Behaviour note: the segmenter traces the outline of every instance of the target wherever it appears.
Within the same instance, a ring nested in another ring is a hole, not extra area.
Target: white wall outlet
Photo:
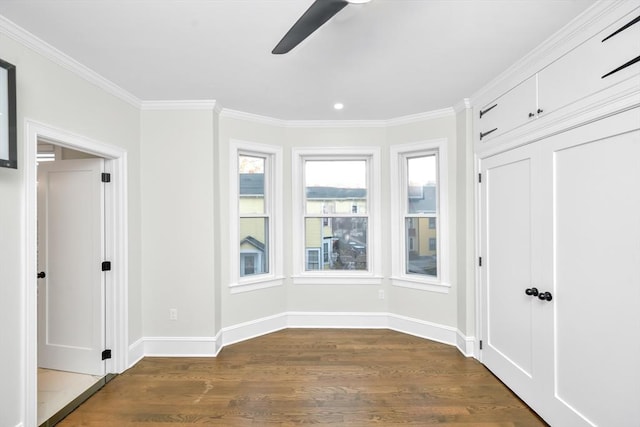
[[[385,298],[385,291],[383,290],[379,290],[378,293],[378,297],[381,301],[382,300]]]
[[[170,308],[169,311],[169,320],[171,320],[176,321],[178,318],[178,312],[176,308]]]

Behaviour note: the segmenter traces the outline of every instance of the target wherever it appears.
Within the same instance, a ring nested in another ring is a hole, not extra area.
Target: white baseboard
[[[144,356],[179,357],[214,357],[216,354],[216,337],[144,337]]]
[[[287,326],[290,328],[332,328],[355,329],[384,329],[388,328],[388,314],[377,312],[287,312]]]
[[[222,349],[223,347],[223,338],[222,340],[223,331],[219,330],[215,337],[215,356],[217,356]]]
[[[127,369],[138,363],[145,355],[144,338],[140,338],[133,343],[129,345],[128,354],[127,365]]]
[[[275,315],[266,317],[235,325],[228,327],[222,328],[221,333],[221,347],[250,339],[287,328],[287,314],[285,313]]]
[[[426,339],[450,345],[456,345],[456,329],[451,327],[395,314],[388,314],[389,318],[389,329]]]
[[[476,340],[475,337],[468,337],[463,334],[459,329],[456,332],[457,343],[457,347],[461,353],[462,353],[467,357],[475,357],[475,344]]]
[[[226,346],[288,328],[329,328],[352,329],[387,329],[454,346],[467,357],[474,356],[475,338],[466,336],[456,328],[431,322],[384,312],[286,312],[223,328],[213,337],[144,337],[129,346],[129,365],[132,366],[145,356],[184,357],[215,357]]]

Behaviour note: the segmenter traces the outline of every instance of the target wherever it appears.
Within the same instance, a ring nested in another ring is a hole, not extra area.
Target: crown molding
[[[213,111],[219,114],[221,109],[215,100],[163,100],[159,101],[141,101],[140,108],[143,111],[175,110],[206,110]]]
[[[285,127],[287,122],[287,121],[266,116],[254,114],[226,108],[221,107],[220,115],[219,113],[220,118],[226,118],[249,121],[257,124],[261,124],[273,126]]]
[[[471,102],[469,98],[464,98],[454,105],[453,109],[456,115],[457,114],[467,109],[471,109]]]
[[[578,46],[585,40],[603,30],[599,24],[607,15],[611,15],[620,9],[627,13],[638,7],[639,0],[600,0],[579,15],[491,81],[471,96],[471,105],[484,104],[502,95],[505,91],[532,76],[547,65]]]
[[[0,15],[0,34],[3,34],[12,39],[25,46],[62,67],[104,90],[108,93],[124,101],[134,107],[139,108],[142,101],[130,93],[69,56],[32,34],[6,18]]]
[[[264,125],[288,128],[346,128],[369,127],[385,127],[386,121],[364,120],[286,120],[234,110],[223,108],[220,117],[242,120]]]
[[[411,124],[441,118],[450,117],[455,115],[455,111],[453,107],[448,107],[442,109],[425,112],[411,115],[403,116],[384,121],[385,126],[394,126]]]
[[[387,120],[286,120],[223,108],[220,114],[220,118],[228,118],[248,121],[259,124],[290,128],[380,128],[417,123],[427,120],[453,116],[455,112],[454,108],[450,107],[447,108],[411,115],[404,116]]]

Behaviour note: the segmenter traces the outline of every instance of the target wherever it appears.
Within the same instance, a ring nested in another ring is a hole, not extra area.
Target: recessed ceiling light
[[[338,110],[342,110],[344,108],[344,104],[340,103],[335,103],[334,105],[334,109]]]

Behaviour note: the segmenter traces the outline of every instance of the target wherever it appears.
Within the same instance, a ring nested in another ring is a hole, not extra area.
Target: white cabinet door
[[[547,194],[552,207],[546,215],[550,225],[549,240],[543,253],[545,258],[543,273],[554,300],[539,307],[545,317],[552,319],[545,348],[548,353],[545,384],[550,401],[540,414],[554,426],[639,426],[640,415],[640,299],[640,109],[631,110],[549,139],[544,145]]]
[[[565,107],[585,97],[603,90],[625,80],[632,79],[640,87],[640,61],[603,78],[604,76],[634,59],[640,54],[640,22],[634,24],[604,41],[603,40],[631,22],[637,17],[640,11],[636,11],[622,18],[559,59],[538,73],[539,93],[539,107],[544,110],[543,114],[548,114]]]
[[[482,284],[482,304],[483,308],[482,329],[483,343],[482,362],[515,392],[535,409],[540,399],[540,389],[537,377],[540,370],[536,353],[540,348],[541,332],[538,327],[540,312],[535,309],[540,305],[535,289],[541,290],[540,262],[536,255],[540,253],[540,236],[534,231],[539,228],[533,214],[540,205],[540,190],[534,178],[539,167],[539,149],[534,146],[526,146],[482,160]]]
[[[532,76],[494,101],[484,106],[477,111],[476,122],[477,137],[482,142],[486,142],[491,139],[523,125],[534,119],[536,115],[537,83],[536,76]]]

